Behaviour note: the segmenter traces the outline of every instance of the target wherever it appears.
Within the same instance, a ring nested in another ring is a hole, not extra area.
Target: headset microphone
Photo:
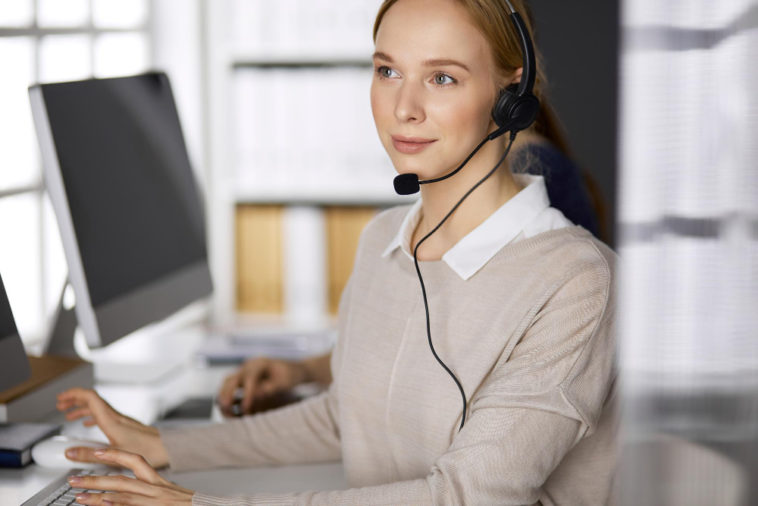
[[[402,195],[409,195],[417,193],[420,188],[420,182],[417,174],[410,173],[406,174],[401,174],[395,177],[393,181],[394,188],[397,194]]]
[[[393,183],[395,191],[400,195],[408,195],[417,193],[420,189],[420,185],[438,182],[446,179],[458,173],[471,159],[485,143],[498,137],[507,131],[507,128],[500,127],[491,133],[487,135],[455,170],[443,176],[437,178],[426,180],[419,180],[418,175],[413,173],[401,174],[394,178]]]

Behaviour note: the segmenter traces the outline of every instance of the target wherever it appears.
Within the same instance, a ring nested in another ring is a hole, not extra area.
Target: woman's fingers
[[[164,479],[152,468],[142,456],[116,449],[98,449],[91,452],[91,456],[100,462],[129,469],[134,473],[135,478],[123,476],[69,476],[69,482],[72,487],[91,491],[76,495],[78,504],[95,505],[117,504],[136,505],[191,504],[192,491],[177,486]],[[106,493],[92,493],[100,489]]]
[[[65,413],[66,419],[70,421],[84,418],[83,424],[89,427],[98,425],[113,443],[118,436],[115,431],[119,420],[128,420],[117,412],[93,390],[74,388],[58,394],[57,409]]]
[[[69,407],[66,418],[70,420],[82,419],[85,426],[96,426],[100,428],[113,447],[121,448],[144,455],[157,466],[166,465],[167,458],[157,430],[125,416],[116,411],[93,390],[77,389],[68,390],[58,395],[58,409]],[[94,453],[86,453],[87,458],[93,458]]]
[[[218,397],[218,401],[223,410],[227,410],[230,409],[233,402],[235,393],[240,384],[240,373],[235,373],[227,377],[226,377],[219,391]]]
[[[66,458],[70,460],[79,462],[102,463],[102,460],[98,457],[94,455],[94,452],[102,448],[96,448],[81,446],[77,447],[71,447],[66,449],[65,454]]]
[[[269,378],[262,380],[258,389],[261,396],[270,396],[276,392],[276,391],[282,387],[276,383],[273,379]]]
[[[245,375],[243,385],[243,396],[241,402],[242,412],[245,413],[249,412],[251,410],[255,394],[257,378],[254,374],[250,373]]]
[[[137,495],[125,493],[100,493],[89,492],[76,495],[76,504],[92,506],[101,506],[142,505],[146,506],[145,497]]]
[[[91,411],[88,407],[80,407],[66,411],[65,416],[66,420],[70,421],[75,420],[93,415]]]
[[[62,402],[68,400],[74,399],[81,395],[86,389],[75,387],[59,393],[57,396],[57,399]]]
[[[107,449],[98,449],[93,451],[92,456],[100,462],[125,468],[131,470],[139,480],[153,484],[164,484],[168,483],[165,479],[161,477],[149,463],[141,455],[111,448]],[[106,489],[110,491],[115,489]]]
[[[80,388],[73,388],[58,394],[57,399],[59,403],[65,403],[84,404],[96,398],[99,399],[99,396],[93,390]]]
[[[72,488],[79,488],[83,489],[133,493],[145,496],[150,496],[154,495],[151,485],[142,481],[122,475],[109,476],[109,475],[90,475],[86,476],[72,476],[67,479]]]
[[[66,413],[69,420],[91,415],[94,414],[103,414],[109,411],[114,411],[110,407],[95,391],[78,388],[74,388],[61,393],[58,396],[56,406],[58,410]]]

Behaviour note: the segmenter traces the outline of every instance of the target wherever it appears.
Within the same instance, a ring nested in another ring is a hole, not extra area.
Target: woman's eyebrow
[[[393,63],[394,61],[390,56],[385,53],[376,51],[371,58],[376,59],[380,59],[386,61],[390,63]]]
[[[441,66],[456,66],[460,67],[470,73],[470,69],[463,63],[454,59],[444,58],[434,58],[423,61],[423,65],[428,67]],[[385,53],[377,51],[373,55],[373,59],[379,59],[390,63],[394,63],[393,57]]]
[[[438,58],[440,59],[432,59],[426,60],[422,63],[426,66],[456,66],[460,67],[468,72],[470,72],[469,68],[463,63],[459,61],[452,59]]]

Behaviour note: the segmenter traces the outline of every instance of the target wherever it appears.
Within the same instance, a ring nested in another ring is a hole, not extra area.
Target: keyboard
[[[75,504],[77,494],[89,491],[87,489],[73,488],[67,482],[68,477],[74,475],[109,475],[130,474],[104,468],[100,470],[82,469],[71,469],[65,474],[40,491],[21,505],[24,506],[65,506]]]

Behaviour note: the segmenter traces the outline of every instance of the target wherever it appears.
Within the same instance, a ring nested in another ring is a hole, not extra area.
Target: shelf
[[[363,206],[386,207],[414,203],[418,196],[401,196],[394,194],[391,190],[387,191],[336,191],[332,192],[324,191],[309,191],[275,190],[268,191],[252,190],[243,189],[236,189],[233,195],[235,204],[276,204],[292,206],[300,205],[307,206]]]
[[[373,64],[371,60],[363,57],[327,58],[314,56],[280,57],[253,57],[239,56],[231,59],[233,69],[237,70],[244,69],[310,69],[319,68],[323,69],[334,68],[371,68]]]

